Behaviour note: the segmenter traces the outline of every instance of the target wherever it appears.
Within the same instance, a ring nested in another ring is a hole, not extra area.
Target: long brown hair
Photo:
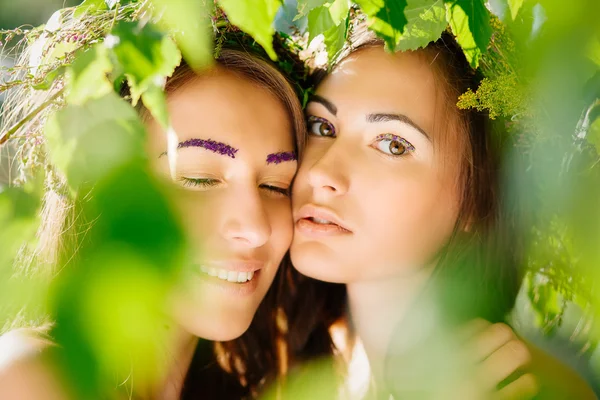
[[[413,53],[423,57],[432,68],[438,81],[437,88],[444,105],[440,115],[449,125],[456,128],[463,152],[460,163],[459,185],[461,192],[459,215],[451,238],[439,254],[439,261],[425,291],[435,291],[434,295],[443,311],[444,323],[458,324],[477,317],[493,322],[504,321],[508,312],[513,308],[522,278],[521,243],[516,236],[516,217],[506,197],[499,193],[501,181],[500,154],[505,145],[495,131],[502,123],[492,125],[487,113],[475,110],[460,110],[457,106],[458,97],[470,88],[475,90],[483,77],[471,68],[462,50],[451,33],[445,31],[440,39]],[[303,291],[311,293],[310,303],[302,305],[321,317],[317,320],[306,315],[306,311],[298,308],[290,310],[290,330],[296,338],[294,351],[299,359],[335,354],[328,330],[335,321],[345,321],[347,312],[346,305],[347,296],[344,285],[318,282],[309,278],[302,278]],[[384,47],[384,42],[366,29],[366,25],[353,26],[353,33],[330,69],[353,53],[369,47]],[[317,70],[313,76],[316,86],[327,74],[326,70]],[[388,367],[393,360],[387,359]],[[444,137],[440,146],[444,148]]]

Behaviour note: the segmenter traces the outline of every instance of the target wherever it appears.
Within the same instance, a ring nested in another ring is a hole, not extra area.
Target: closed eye
[[[205,178],[195,178],[181,177],[180,180],[184,187],[194,187],[207,188],[216,186],[221,182],[217,179]]]
[[[289,187],[285,188],[272,185],[262,184],[264,185],[260,185],[261,188],[266,190],[278,196],[282,196],[289,197],[290,195],[290,191]]]

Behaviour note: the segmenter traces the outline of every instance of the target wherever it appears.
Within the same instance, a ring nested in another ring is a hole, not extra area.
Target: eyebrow
[[[297,156],[295,152],[291,151],[293,152],[284,152],[272,153],[268,155],[267,156],[266,160],[267,164],[279,164],[283,162],[297,161]]]
[[[309,102],[316,102],[322,104],[329,112],[335,116],[337,115],[337,107],[330,101],[318,95],[314,95],[310,98]]]
[[[407,124],[411,126],[418,131],[423,135],[429,140],[431,141],[430,137],[423,129],[407,116],[402,114],[386,113],[373,113],[367,115],[366,118],[367,122],[372,123],[382,122],[397,121]]]
[[[192,138],[179,143],[177,147],[178,149],[190,147],[196,147],[203,148],[212,152],[232,158],[234,158],[239,149],[235,148],[228,144],[221,142],[215,141],[211,139],[204,139]],[[167,154],[167,152],[163,152],[159,157]]]

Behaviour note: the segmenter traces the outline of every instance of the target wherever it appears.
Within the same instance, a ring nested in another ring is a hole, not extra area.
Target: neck
[[[381,383],[383,376],[385,359],[394,331],[398,329],[408,310],[422,290],[431,273],[431,268],[424,268],[416,273],[409,276],[395,277],[372,281],[365,281],[347,284],[347,289],[351,320],[363,345],[369,361],[371,372],[376,383]]]

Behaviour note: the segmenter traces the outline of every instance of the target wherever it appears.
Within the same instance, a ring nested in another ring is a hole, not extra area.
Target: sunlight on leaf
[[[275,30],[273,25],[276,14],[282,4],[281,0],[219,0],[219,4],[225,12],[229,21],[253,37],[265,50],[272,60],[276,60],[277,56],[273,48],[273,37]]]
[[[173,33],[176,41],[183,54],[184,58],[191,67],[198,71],[211,65],[213,61],[212,53],[213,49],[213,41],[212,30],[210,24],[210,15],[211,9],[207,0],[151,0],[155,7],[159,16],[159,22],[164,28]]]
[[[404,12],[408,21],[404,31],[395,47],[396,51],[414,50],[418,48],[423,48],[440,37],[447,25],[446,18],[446,9],[443,0],[407,0],[407,5]]]
[[[519,11],[523,4],[523,0],[508,0],[508,5],[511,12],[511,16],[513,20],[515,20]]]
[[[113,29],[111,41],[107,44],[119,65],[120,72],[126,75],[131,89],[132,102],[134,106],[143,92],[158,81],[162,81],[173,73],[176,67],[181,62],[181,54],[173,41],[150,24],[143,25],[133,22],[121,22]]]
[[[474,68],[478,66],[481,55],[485,53],[491,37],[492,30],[490,24],[490,15],[481,0],[476,0],[470,1],[460,0],[447,6],[447,18],[460,46],[463,50],[467,59]]]
[[[404,12],[407,5],[407,0],[357,0],[356,2],[369,17],[369,27],[381,38],[385,40],[387,48],[393,50],[400,39],[405,27],[408,22]]]
[[[79,106],[69,106],[59,111],[50,118],[45,128],[48,148],[52,161],[66,176],[71,188],[76,189],[83,184],[93,183],[127,160],[143,156],[143,148],[144,130],[134,109],[115,94],[111,92],[103,97],[89,101]]]
[[[312,9],[308,15],[309,42],[311,41],[317,36],[326,32],[329,32],[325,36],[330,38],[329,41],[332,46],[338,47],[334,44],[339,43],[340,30],[345,34],[346,29],[346,20],[349,10],[349,4],[348,0],[335,0],[334,2],[326,4],[320,7]],[[343,23],[343,27],[339,26]],[[334,28],[339,27],[338,30]]]
[[[67,69],[67,86],[68,90],[67,95],[67,99],[70,104],[79,105],[90,99],[101,97],[112,91],[112,85],[109,81],[107,75],[112,69],[112,64],[108,58],[106,48],[102,45],[96,45],[91,48],[78,53],[75,62]]]

